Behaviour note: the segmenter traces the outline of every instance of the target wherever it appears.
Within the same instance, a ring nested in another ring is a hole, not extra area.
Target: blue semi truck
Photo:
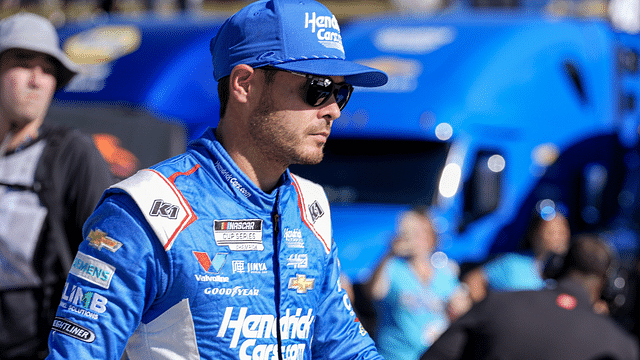
[[[636,256],[640,158],[638,154],[638,109],[640,36],[617,31],[603,18],[574,18],[551,16],[539,10],[465,8],[426,16],[384,14],[351,19],[341,24],[344,44],[348,58],[385,70],[391,78],[386,86],[373,89],[357,88],[339,120],[335,122],[323,162],[317,166],[294,167],[294,171],[324,185],[331,200],[334,232],[343,269],[355,284],[366,281],[390,242],[399,212],[413,206],[430,206],[440,238],[439,252],[461,264],[479,263],[496,253],[516,250],[530,211],[537,206],[566,210],[573,231],[602,231],[617,248],[624,264],[631,264]],[[93,133],[111,133],[138,158],[138,169],[181,151],[186,142],[217,122],[219,106],[208,44],[224,18],[162,17],[127,18],[114,16],[65,26],[59,30],[66,52],[84,67],[84,73],[58,94],[50,115],[61,121],[73,120]]]

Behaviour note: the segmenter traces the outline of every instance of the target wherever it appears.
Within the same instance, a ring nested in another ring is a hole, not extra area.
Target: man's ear
[[[248,102],[248,94],[249,94],[253,84],[252,82],[254,78],[256,73],[254,69],[250,66],[243,64],[239,64],[234,67],[230,75],[230,96],[235,98],[238,101],[244,103]]]

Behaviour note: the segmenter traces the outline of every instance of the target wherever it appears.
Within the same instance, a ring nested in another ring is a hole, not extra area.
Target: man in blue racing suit
[[[338,23],[326,7],[312,0],[263,0],[250,4],[227,20],[211,42],[215,78],[219,83],[221,118],[216,129],[209,129],[189,146],[185,153],[147,169],[109,188],[84,227],[85,238],[71,268],[49,340],[50,359],[119,359],[124,352],[131,359],[379,359],[374,343],[357,320],[345,291],[340,287],[336,244],[332,241],[329,203],[321,186],[289,173],[289,164],[316,164],[322,159],[324,146],[333,124],[356,86],[382,86],[388,79],[384,72],[345,60]]]

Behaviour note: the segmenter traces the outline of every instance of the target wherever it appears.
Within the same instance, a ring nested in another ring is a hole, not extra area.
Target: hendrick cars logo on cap
[[[334,15],[328,16],[317,15],[315,11],[311,13],[307,12],[305,14],[305,29],[310,29],[311,33],[315,34],[320,44],[327,48],[331,48],[339,50],[344,54],[344,50],[338,22]]]

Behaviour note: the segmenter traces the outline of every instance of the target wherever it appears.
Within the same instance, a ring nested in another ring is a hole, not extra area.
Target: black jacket
[[[47,354],[47,340],[71,263],[82,239],[82,226],[95,207],[105,189],[116,181],[107,164],[89,137],[76,130],[55,126],[43,125],[40,130],[40,136],[13,152],[0,156],[0,251],[0,360],[13,359],[41,359]],[[44,218],[33,215],[37,213],[47,214]]]
[[[560,281],[557,287],[536,291],[504,292],[491,292],[483,301],[474,305],[470,311],[452,324],[449,329],[422,355],[421,360],[477,359],[508,360],[540,360],[603,360],[607,359],[628,360],[638,360],[639,354],[637,340],[616,324],[610,317],[594,313],[586,290],[577,283],[565,279]]]

